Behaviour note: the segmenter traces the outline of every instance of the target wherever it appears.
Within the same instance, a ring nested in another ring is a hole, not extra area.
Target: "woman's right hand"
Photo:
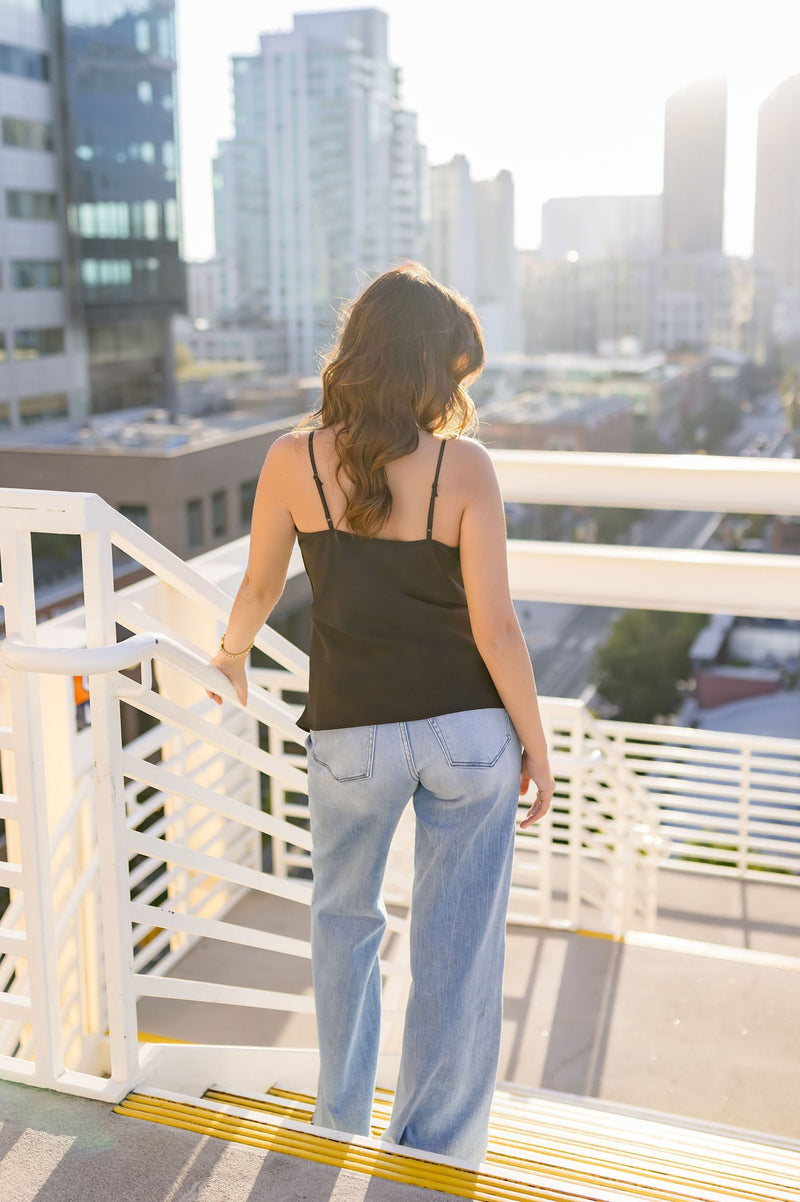
[[[520,796],[527,794],[531,780],[537,785],[537,797],[520,824],[520,830],[541,819],[549,808],[555,790],[556,784],[547,758],[536,760],[527,751],[522,752],[520,787]]]

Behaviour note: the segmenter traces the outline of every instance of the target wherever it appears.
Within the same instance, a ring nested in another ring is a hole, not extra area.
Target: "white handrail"
[[[233,684],[222,671],[214,667],[167,635],[146,633],[133,636],[116,644],[87,648],[69,648],[47,647],[24,643],[8,636],[0,644],[0,663],[13,670],[39,672],[49,674],[84,675],[105,674],[123,670],[154,659],[160,659],[185,672],[200,684],[238,706],[239,702]],[[293,719],[298,709],[274,698],[257,686],[248,689],[247,712],[260,721],[279,728],[287,739],[303,744],[306,734]]]
[[[800,461],[729,456],[682,454],[650,454],[615,452],[547,451],[495,449],[490,452],[506,502],[641,507],[646,497],[645,508],[800,515]]]

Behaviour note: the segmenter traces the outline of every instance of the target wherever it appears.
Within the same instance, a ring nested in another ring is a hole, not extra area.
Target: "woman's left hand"
[[[234,659],[219,651],[209,662],[209,666],[220,669],[234,686],[239,701],[243,706],[247,704],[248,686],[244,657],[240,659]],[[206,689],[207,696],[221,705],[222,699],[220,695]]]

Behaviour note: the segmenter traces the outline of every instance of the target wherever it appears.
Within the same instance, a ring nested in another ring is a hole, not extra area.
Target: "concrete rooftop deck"
[[[452,1202],[452,1195],[372,1178],[360,1173],[300,1159],[117,1114],[105,1103],[0,1080],[0,1199],[9,1202],[203,1202]]]
[[[658,941],[621,941],[518,925],[509,929],[500,1079],[542,1088],[640,1106],[652,1110],[800,1140],[800,957],[800,900],[799,888],[661,871]],[[445,1202],[449,1195],[116,1114],[108,1104],[0,1080],[0,1199],[16,1202],[91,1202],[95,1198],[146,1202]],[[140,1028],[167,1038],[216,1043],[314,1046],[314,1017],[193,1003],[173,1003],[147,998],[139,1003]],[[283,988],[311,991],[309,963],[202,939],[174,970],[174,975],[263,985],[277,977]],[[309,913],[305,907],[250,893],[231,911],[230,920],[304,936]]]
[[[509,927],[504,1002],[505,1023],[499,1080],[597,1098],[791,1138],[800,1136],[800,888],[661,870],[658,932],[667,939],[621,942],[569,932],[518,926]],[[143,998],[138,1007],[140,1031],[183,1041],[293,1047],[316,1047],[314,1016]],[[170,975],[311,993],[310,963],[202,938]],[[307,938],[308,910],[300,905],[250,893],[229,913],[231,921]],[[387,1051],[399,1051],[398,1031]]]

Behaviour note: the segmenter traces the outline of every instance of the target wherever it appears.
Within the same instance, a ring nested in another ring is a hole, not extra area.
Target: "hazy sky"
[[[419,113],[419,134],[432,164],[448,161],[457,152],[468,156],[474,178],[487,178],[507,167],[516,184],[516,240],[521,248],[539,244],[541,203],[551,196],[659,192],[662,184],[663,101],[675,88],[702,75],[725,73],[730,83],[726,202],[726,251],[736,254],[751,253],[757,104],[782,80],[800,70],[800,0],[488,0],[389,0],[376,6],[389,15],[389,57],[403,70],[403,104]],[[257,52],[259,33],[290,29],[293,12],[360,7],[354,3],[292,4],[277,0],[177,0],[180,115],[185,257],[207,258],[214,250],[211,166],[217,140],[232,134],[230,54]]]

